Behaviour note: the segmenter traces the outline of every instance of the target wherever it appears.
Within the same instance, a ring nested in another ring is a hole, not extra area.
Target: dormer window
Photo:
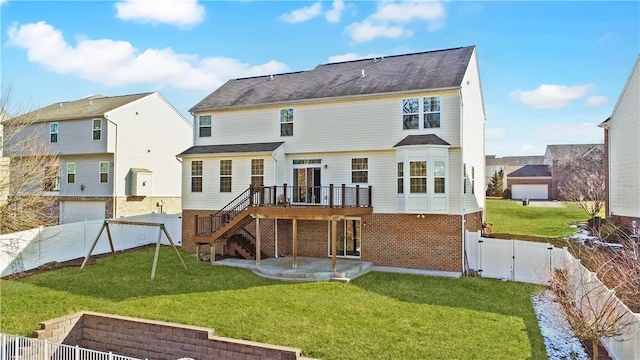
[[[58,141],[58,123],[56,122],[48,124],[50,125],[50,143],[57,143]]]
[[[280,128],[281,136],[293,136],[293,109],[282,109],[280,112]]]

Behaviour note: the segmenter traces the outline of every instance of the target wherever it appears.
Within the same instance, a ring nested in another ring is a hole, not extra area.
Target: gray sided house
[[[263,256],[297,255],[317,258],[340,257],[370,261],[377,265],[452,271],[463,271],[464,233],[481,230],[484,205],[484,137],[485,115],[475,46],[317,65],[313,70],[230,80],[190,109],[194,116],[193,146],[179,154],[182,161],[183,248],[194,251],[201,244],[215,243],[214,251],[251,258],[259,252]]]
[[[640,57],[639,55],[622,90],[610,117],[600,125],[604,130],[607,173],[606,182],[607,195],[606,202],[606,214],[622,222],[632,233],[640,234],[640,87]]]
[[[60,223],[109,218],[161,211],[180,213],[180,180],[181,164],[175,156],[191,143],[192,125],[171,106],[158,92],[117,96],[94,96],[72,101],[59,102],[16,117],[5,123],[4,132],[18,129],[4,149],[4,153],[12,159],[11,169],[15,169],[31,157],[46,155],[53,159],[42,170],[41,178],[35,180],[42,186],[41,195],[57,198],[48,216],[58,217]],[[31,143],[35,146],[19,147],[21,143]]]

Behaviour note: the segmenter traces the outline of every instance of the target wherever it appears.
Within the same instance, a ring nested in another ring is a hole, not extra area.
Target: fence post
[[[113,354],[110,350],[108,357],[109,360],[113,360]]]
[[[250,183],[249,190],[249,206],[253,206],[253,200],[254,190],[252,185]]]
[[[14,359],[17,360],[19,359],[20,339],[20,338],[16,336],[15,340],[14,351]]]
[[[45,359],[49,359],[48,348],[48,343],[46,339],[44,341],[44,357]]]
[[[372,207],[372,187],[370,184],[369,188],[368,197],[368,206],[371,207]]]
[[[287,206],[287,185],[285,182],[283,185],[283,201],[282,206],[285,207]]]
[[[7,352],[5,344],[6,340],[6,336],[5,334],[1,334],[0,339],[0,360],[6,360],[7,357],[6,350]]]
[[[80,349],[78,345],[76,345],[75,348],[75,360],[80,360]]]
[[[356,185],[356,207],[359,207],[360,205],[360,185]]]
[[[41,249],[42,243],[42,238],[43,226],[39,226],[38,231],[38,264],[39,266],[43,265],[42,260],[42,253]]]

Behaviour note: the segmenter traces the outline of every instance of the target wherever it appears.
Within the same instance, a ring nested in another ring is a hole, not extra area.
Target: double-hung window
[[[280,109],[280,136],[293,136],[293,109],[292,108],[288,109]]]
[[[463,193],[466,194],[467,192],[467,188],[468,176],[466,164],[465,162],[463,165]]]
[[[220,192],[232,192],[232,160],[220,160]]]
[[[203,178],[203,161],[191,161],[191,192],[202,192]]]
[[[76,171],[76,164],[74,163],[68,163],[67,166],[67,182],[68,184],[72,184],[75,183]]]
[[[101,140],[102,126],[102,119],[93,119],[92,122],[92,127],[93,131],[92,136],[93,140]]]
[[[100,162],[99,165],[99,182],[102,183],[108,183],[109,175],[109,162]]]
[[[44,173],[44,191],[59,191],[59,166],[45,166]]]
[[[352,161],[352,183],[368,183],[368,158],[353,158]]]
[[[251,185],[254,187],[260,187],[264,186],[264,159],[251,159]]]
[[[434,187],[433,192],[436,193],[445,193],[445,180],[446,176],[445,161],[434,161],[433,166],[434,167],[433,174]]]
[[[440,104],[441,100],[440,96],[429,96],[431,97],[402,99],[403,130],[417,129],[440,128],[441,110]]]
[[[404,163],[402,162],[398,162],[397,165],[397,193],[399,194],[403,194],[404,192]]]
[[[427,193],[427,161],[410,161],[410,193]]]
[[[212,131],[212,124],[211,115],[202,115],[198,117],[199,125],[199,137],[211,137]]]
[[[475,192],[475,169],[472,165],[471,172],[471,193],[474,194]]]
[[[56,122],[54,122],[49,124],[50,130],[50,143],[57,143],[58,141],[58,123]]]

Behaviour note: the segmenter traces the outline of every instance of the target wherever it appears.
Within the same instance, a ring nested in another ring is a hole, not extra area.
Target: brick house
[[[258,247],[254,250],[258,256],[278,256],[295,253],[301,256],[354,258],[372,262],[377,265],[462,272],[465,230],[476,231],[481,229],[485,199],[484,148],[485,114],[475,46],[458,48],[318,65],[313,70],[230,80],[190,109],[194,116],[193,146],[178,155],[182,160],[183,247],[193,251],[203,243],[225,243],[213,251],[228,251],[236,234],[241,233]]]

